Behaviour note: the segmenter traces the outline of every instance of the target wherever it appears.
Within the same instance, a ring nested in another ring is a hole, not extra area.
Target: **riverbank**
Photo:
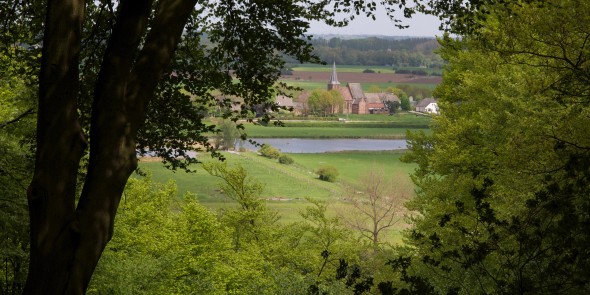
[[[403,150],[407,149],[406,139],[368,139],[364,138],[354,139],[344,139],[340,138],[322,139],[296,138],[252,138],[252,140],[258,144],[268,144],[278,149],[283,153],[322,153],[331,152],[354,151],[382,151]],[[260,148],[250,143],[246,142],[241,147],[254,152]]]
[[[277,126],[272,123],[264,125],[256,123],[241,122],[245,128],[242,132],[246,134],[249,138],[294,138],[317,139],[405,139],[407,131],[421,131],[426,133],[430,132],[429,126],[432,118],[408,113],[402,113],[391,116],[383,114],[375,115],[349,115],[341,114],[342,119],[337,117],[331,118],[319,118],[322,120],[316,120],[307,117],[304,121],[297,117],[290,118],[286,117],[281,117],[282,126]]]

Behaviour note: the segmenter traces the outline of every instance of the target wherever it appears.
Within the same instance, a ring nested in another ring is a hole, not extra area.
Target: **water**
[[[312,139],[290,138],[251,138],[259,144],[265,143],[269,144],[284,153],[318,153],[344,151],[369,151],[392,150],[400,150],[407,149],[406,140],[401,139],[397,140],[386,139],[382,140],[378,139]],[[247,142],[243,144],[245,148],[251,150],[259,149]]]

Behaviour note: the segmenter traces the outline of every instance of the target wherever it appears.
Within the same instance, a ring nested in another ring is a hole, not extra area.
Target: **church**
[[[327,90],[335,90],[340,92],[344,98],[345,104],[343,111],[343,113],[354,114],[385,114],[389,112],[384,102],[385,101],[395,101],[400,102],[400,99],[392,93],[364,93],[360,83],[349,83],[345,86],[341,86],[338,80],[335,62],[334,62],[330,79],[327,85]]]

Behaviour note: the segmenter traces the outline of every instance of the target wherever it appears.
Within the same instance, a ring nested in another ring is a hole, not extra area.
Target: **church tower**
[[[327,90],[336,90],[340,88],[340,83],[338,82],[335,63],[334,61],[332,72],[330,79],[330,80],[327,85]]]

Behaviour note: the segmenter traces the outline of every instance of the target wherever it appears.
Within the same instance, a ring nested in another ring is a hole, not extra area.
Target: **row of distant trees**
[[[413,39],[395,40],[372,37],[368,38],[344,40],[339,38],[325,39],[322,38],[311,40],[314,47],[314,53],[318,55],[323,61],[334,61],[339,64],[357,65],[378,66],[388,65],[399,67],[418,67],[441,68],[443,64],[443,60],[435,51],[438,46],[437,41],[433,38],[421,38]]]

